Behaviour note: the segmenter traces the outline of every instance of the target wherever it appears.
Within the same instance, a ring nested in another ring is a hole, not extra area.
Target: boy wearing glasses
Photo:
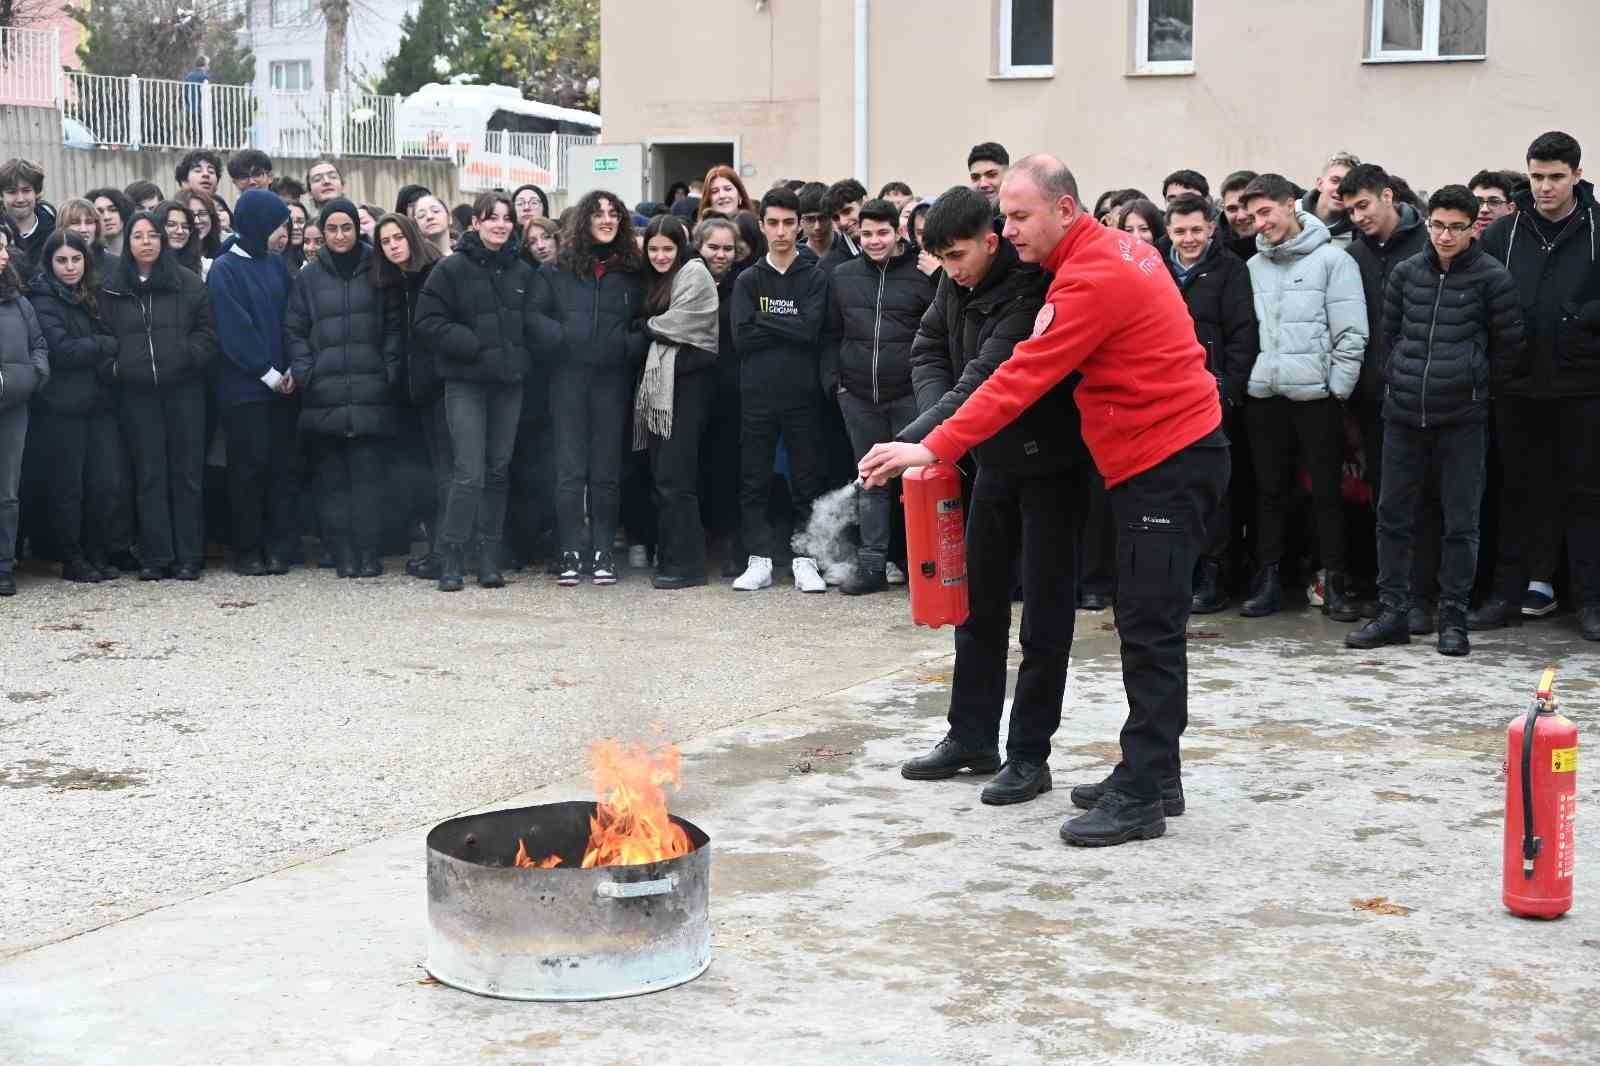
[[[1425,480],[1436,487],[1443,524],[1438,579],[1440,587],[1438,649],[1442,655],[1468,655],[1467,608],[1477,564],[1479,507],[1484,490],[1488,401],[1494,383],[1504,382],[1513,372],[1524,341],[1524,313],[1512,276],[1473,239],[1479,202],[1465,186],[1455,185],[1440,189],[1429,199],[1427,229],[1431,241],[1425,251],[1395,266],[1385,293],[1381,326],[1390,357],[1382,369],[1384,437],[1381,491],[1378,507],[1379,615],[1345,640],[1348,647],[1366,649],[1411,641],[1407,622],[1416,516]]]
[[[1517,210],[1514,200],[1515,193],[1528,184],[1524,176],[1514,171],[1504,170],[1481,170],[1467,184],[1474,196],[1478,198],[1480,204],[1473,236],[1479,237],[1488,226]]]

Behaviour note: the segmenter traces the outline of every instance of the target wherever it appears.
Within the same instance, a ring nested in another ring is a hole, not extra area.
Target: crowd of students
[[[0,171],[0,595],[12,595],[18,539],[70,581],[199,579],[209,543],[223,543],[238,574],[280,574],[303,562],[303,536],[316,534],[322,563],[353,579],[383,574],[383,558],[421,540],[405,570],[446,590],[504,585],[504,568],[542,565],[563,586],[617,581],[620,550],[662,590],[706,584],[709,541],[735,590],[765,589],[785,564],[800,591],[868,594],[904,580],[904,546],[891,485],[860,490],[854,565],[829,574],[792,546],[820,495],[854,480],[856,463],[876,445],[930,435],[1038,326],[1045,276],[1002,237],[999,196],[1011,156],[989,142],[970,151],[967,182],[929,199],[894,181],[873,195],[858,181],[780,181],[756,200],[730,166],[673,186],[665,202],[628,205],[610,192],[590,192],[556,219],[541,188],[488,193],[454,208],[421,186],[406,186],[392,211],[347,200],[337,161],[314,161],[302,185],[258,151],[187,154],[170,197],[148,180],[50,205],[39,166],[13,158]],[[1466,654],[1468,630],[1510,625],[1556,609],[1564,543],[1584,637],[1600,641],[1600,283],[1593,195],[1572,137],[1550,132],[1529,147],[1526,172],[1487,170],[1422,198],[1401,178],[1343,152],[1330,156],[1308,190],[1279,175],[1237,171],[1216,187],[1192,169],[1169,174],[1156,197],[1113,189],[1091,208],[1097,222],[1155,247],[1187,306],[1220,396],[1233,476],[1195,573],[1194,610],[1273,614],[1297,585],[1332,619],[1362,625],[1346,641],[1367,648],[1438,629],[1441,653]],[[1100,477],[1055,479],[1051,512],[1081,546],[1068,607],[1113,604],[1118,530]],[[1082,449],[1068,383],[974,452],[1032,477],[1069,467],[1061,458]]]

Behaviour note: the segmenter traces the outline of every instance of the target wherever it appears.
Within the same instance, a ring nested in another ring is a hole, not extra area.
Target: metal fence
[[[60,33],[58,29],[34,30],[0,26],[0,104],[35,106],[53,106],[60,93],[59,78]]]

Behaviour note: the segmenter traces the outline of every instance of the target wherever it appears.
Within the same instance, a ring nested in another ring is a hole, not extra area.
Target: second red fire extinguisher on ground
[[[903,476],[903,488],[909,585],[913,622],[934,628],[946,625],[958,625],[965,621],[969,611],[966,566],[965,537],[960,472],[951,464],[937,463],[907,470]]]
[[[1576,724],[1557,712],[1553,690],[1554,668],[1545,671],[1529,711],[1511,722],[1508,729],[1503,857],[1503,901],[1508,910],[1522,917],[1555,918],[1570,910],[1573,900],[1578,740]]]

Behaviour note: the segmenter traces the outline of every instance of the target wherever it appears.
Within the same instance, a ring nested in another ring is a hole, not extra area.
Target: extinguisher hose
[[[1536,723],[1541,707],[1537,698],[1528,712],[1524,722],[1520,771],[1523,818],[1523,872],[1525,879],[1531,879],[1534,871],[1534,861],[1540,849],[1540,840],[1534,835],[1532,775],[1532,754]]]

